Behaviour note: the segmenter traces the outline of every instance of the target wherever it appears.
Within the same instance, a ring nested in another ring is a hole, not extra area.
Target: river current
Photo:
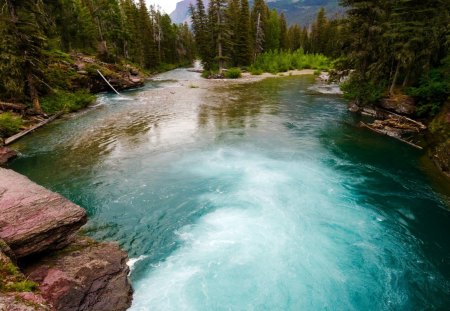
[[[143,88],[118,95],[100,94],[96,106],[45,127],[14,145],[22,155],[9,166],[42,185],[60,193],[86,209],[91,219],[84,230],[95,239],[118,241],[130,256],[131,277],[135,291],[132,311],[159,310],[444,310],[450,306],[450,225],[449,198],[428,175],[423,153],[401,143],[355,127],[358,118],[347,112],[345,102],[340,96],[316,93],[312,76],[276,78],[250,84],[224,86],[207,90],[197,87],[198,74],[179,69],[160,76]]]

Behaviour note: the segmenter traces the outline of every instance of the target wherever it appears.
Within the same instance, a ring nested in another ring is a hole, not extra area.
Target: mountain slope
[[[329,17],[333,17],[340,14],[343,14],[344,9],[338,5],[338,0],[269,0],[267,2],[270,7],[285,14],[289,24],[309,25],[314,20],[317,13],[321,7],[325,8]],[[189,22],[189,4],[195,4],[196,0],[183,0],[178,3],[174,12],[172,12],[170,16],[173,22],[180,23]],[[204,0],[205,6],[207,6],[209,1],[208,0]]]

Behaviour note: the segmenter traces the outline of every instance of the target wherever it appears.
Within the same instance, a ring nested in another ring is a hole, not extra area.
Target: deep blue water
[[[117,241],[130,254],[135,292],[132,310],[443,310],[450,306],[450,216],[448,208],[449,197],[430,176],[422,153],[400,143],[355,127],[356,117],[347,112],[344,100],[335,96],[317,94],[307,89],[314,83],[314,77],[291,77],[208,90],[193,88],[198,75],[182,70],[177,70],[161,76],[161,80],[176,79],[149,83],[146,88],[125,93],[120,96],[104,95],[99,97],[98,106],[48,126],[16,144],[22,155],[10,166],[43,185],[62,194],[85,208],[91,218],[85,231],[97,239]]]

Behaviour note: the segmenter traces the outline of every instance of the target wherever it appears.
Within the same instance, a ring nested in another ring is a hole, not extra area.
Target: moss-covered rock
[[[8,256],[0,250],[0,310],[31,311],[46,311],[53,310],[51,307],[40,294],[38,290],[38,284],[26,278],[15,264],[11,260]]]

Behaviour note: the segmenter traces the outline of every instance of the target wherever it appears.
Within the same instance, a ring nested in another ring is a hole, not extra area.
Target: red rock
[[[67,311],[122,311],[128,309],[131,304],[132,290],[128,278],[127,255],[116,245],[112,243],[99,243],[84,237],[79,237],[74,243],[56,254],[44,258],[37,263],[25,268],[25,273],[29,279],[41,284],[39,288],[44,298],[52,304],[56,310]]]
[[[0,168],[0,237],[7,243],[18,258],[20,258],[48,250],[60,248],[70,243],[72,236],[80,227],[86,223],[87,219],[85,211],[80,207],[59,195],[48,190],[34,183],[27,178],[13,171]]]

